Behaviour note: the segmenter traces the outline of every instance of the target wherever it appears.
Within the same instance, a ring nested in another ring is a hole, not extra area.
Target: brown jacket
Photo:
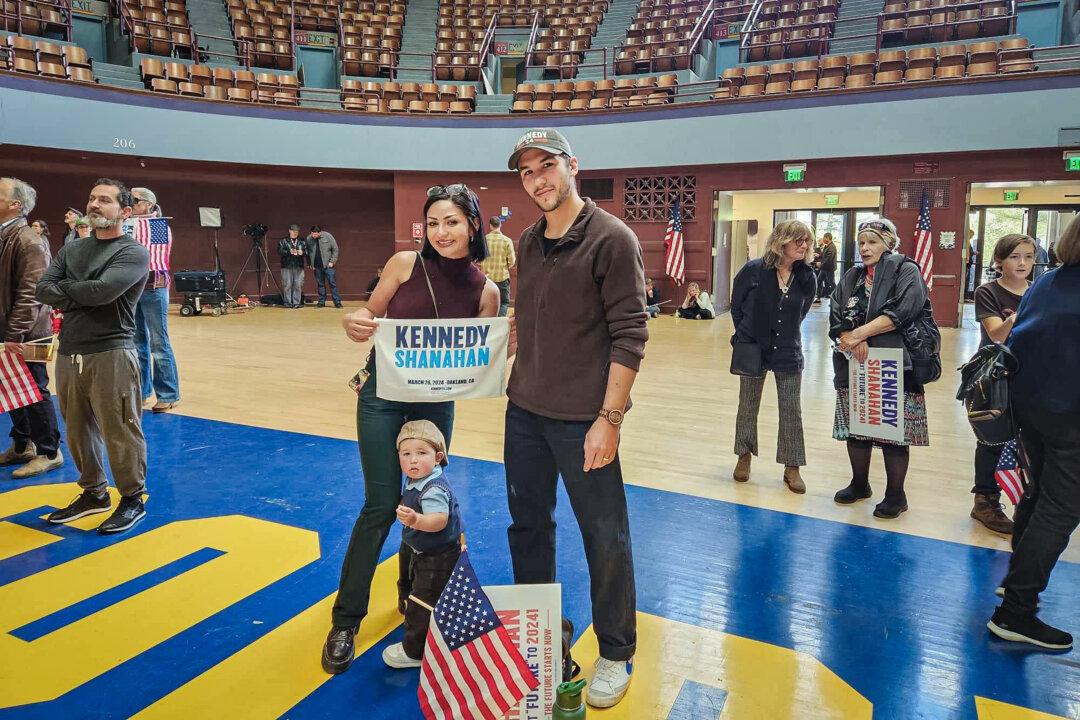
[[[508,386],[509,399],[523,409],[545,417],[573,421],[594,421],[604,401],[610,362],[638,370],[648,337],[642,254],[637,237],[623,222],[586,199],[585,206],[573,225],[545,258],[543,240],[547,222],[543,217],[520,237],[518,257],[518,286],[515,304],[518,349]]]
[[[52,335],[50,308],[35,299],[35,291],[39,280],[51,261],[51,254],[47,240],[40,237],[27,225],[25,218],[19,218],[0,231],[0,331],[5,342],[23,342],[45,338]]]

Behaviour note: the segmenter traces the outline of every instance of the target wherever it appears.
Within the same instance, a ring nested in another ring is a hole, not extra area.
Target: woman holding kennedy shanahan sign
[[[496,317],[500,301],[499,288],[472,263],[486,259],[488,254],[477,196],[463,184],[430,187],[425,205],[426,239],[420,251],[401,251],[388,260],[367,306],[344,316],[343,323],[348,338],[360,344],[374,335],[380,317],[400,319],[434,319]],[[374,352],[360,375],[368,378],[358,389],[357,429],[365,487],[365,503],[354,526],[342,569],[339,590],[333,609],[332,627],[322,652],[323,669],[334,674],[346,671],[353,660],[355,631],[367,613],[371,583],[381,550],[395,518],[402,491],[402,478],[395,438],[406,421],[429,420],[440,429],[449,448],[454,416],[454,402],[396,402],[377,397]],[[399,595],[409,591],[399,583]],[[402,566],[410,559],[403,552]]]
[[[869,471],[873,446],[879,444],[884,454],[887,482],[884,500],[875,507],[874,516],[881,518],[894,518],[908,509],[904,488],[909,458],[909,447],[929,445],[926,404],[922,383],[936,379],[915,357],[911,337],[916,338],[921,351],[923,335],[937,334],[930,312],[927,287],[916,262],[893,250],[899,245],[895,225],[884,217],[859,224],[857,238],[862,264],[848,270],[831,297],[830,335],[838,345],[834,355],[834,386],[838,389],[833,437],[846,443],[853,475],[850,484],[835,494],[836,503],[850,504],[870,497]],[[902,348],[904,357],[904,439],[900,443],[850,434],[849,411],[849,361],[866,362],[871,347]]]

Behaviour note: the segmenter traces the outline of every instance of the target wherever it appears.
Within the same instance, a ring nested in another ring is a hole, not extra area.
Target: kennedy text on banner
[[[507,318],[492,318],[439,320],[403,320],[381,319],[375,335],[377,396],[386,400],[406,402],[436,402],[501,396],[505,391],[505,370],[509,323]]]
[[[859,363],[853,359],[849,360],[850,415],[849,430],[851,435],[897,442],[904,442],[904,417],[903,350],[898,348],[870,348],[866,363]]]

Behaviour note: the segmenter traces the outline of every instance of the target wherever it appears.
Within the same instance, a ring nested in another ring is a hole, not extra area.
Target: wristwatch
[[[612,426],[620,426],[624,419],[624,412],[616,409],[603,409],[599,411],[598,416],[607,420]]]

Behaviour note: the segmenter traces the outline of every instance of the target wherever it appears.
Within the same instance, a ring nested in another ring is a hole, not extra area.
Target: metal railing
[[[614,74],[633,74],[639,63],[649,63],[646,72],[666,72],[670,70],[691,69],[693,58],[698,52],[700,45],[711,25],[716,11],[715,0],[709,0],[690,32],[685,38],[677,40],[661,40],[630,44],[625,43],[612,48],[614,60],[613,67]],[[631,50],[648,49],[655,47],[669,48],[674,45],[677,50],[685,45],[685,51],[654,57],[650,51],[648,58],[628,57],[620,57],[620,54]],[[627,67],[622,63],[632,63],[631,72],[619,72],[620,67]],[[662,64],[667,64],[667,60],[671,60],[672,68],[657,67],[658,61]]]
[[[61,17],[60,22],[45,19],[40,16],[24,13],[24,6],[22,2],[6,3],[0,5],[0,25],[6,27],[10,24],[15,24],[16,34],[21,35],[27,34],[41,37],[49,27],[63,27],[63,41],[70,42],[72,37],[72,14],[70,0],[37,0],[36,6],[51,5]],[[29,32],[26,27],[33,28],[35,23],[38,25],[38,32]],[[13,12],[6,9],[11,5],[15,6]]]

